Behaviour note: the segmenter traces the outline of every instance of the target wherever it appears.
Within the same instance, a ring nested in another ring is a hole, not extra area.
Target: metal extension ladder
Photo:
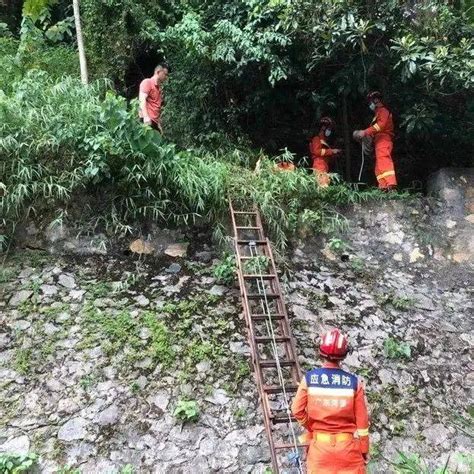
[[[304,450],[297,446],[296,435],[297,428],[295,422],[288,409],[301,377],[301,372],[297,358],[294,340],[290,331],[289,321],[269,239],[265,237],[259,210],[255,208],[251,211],[235,211],[231,202],[230,207],[233,228],[238,277],[255,378],[262,408],[271,457],[272,469],[273,473],[302,473]]]

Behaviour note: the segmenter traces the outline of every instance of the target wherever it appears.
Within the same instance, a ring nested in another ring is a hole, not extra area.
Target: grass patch
[[[16,273],[16,272],[15,268],[9,267],[4,267],[0,268],[0,284],[4,284],[9,282],[15,279]]]
[[[457,470],[453,471],[449,470],[448,466],[450,458],[449,455],[445,464],[434,469],[430,468],[427,463],[423,460],[419,454],[415,453],[410,453],[406,454],[398,450],[398,458],[392,465],[396,474],[456,474]]]
[[[29,374],[32,368],[32,348],[21,348],[16,350],[14,357],[13,366],[16,372],[22,375],[26,375]]]

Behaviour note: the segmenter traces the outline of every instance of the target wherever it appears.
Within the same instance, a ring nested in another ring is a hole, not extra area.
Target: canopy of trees
[[[348,183],[356,180],[360,149],[349,139],[351,130],[365,127],[372,118],[364,96],[371,89],[381,90],[394,114],[397,130],[395,149],[396,164],[402,186],[423,182],[430,172],[444,166],[469,166],[472,162],[474,113],[473,87],[474,75],[473,8],[465,1],[424,0],[418,1],[382,0],[232,0],[228,1],[82,0],[80,5],[86,53],[92,84],[81,91],[72,4],[69,0],[8,0],[0,16],[0,186],[6,196],[0,209],[12,222],[39,197],[63,200],[79,187],[101,184],[119,193],[107,206],[114,219],[140,215],[184,216],[214,214],[217,200],[232,188],[270,208],[276,226],[295,227],[295,221],[278,213],[282,201],[314,224],[324,222],[324,212],[312,215],[309,203],[317,191],[311,177],[302,172],[283,190],[281,178],[245,178],[249,188],[230,177],[240,173],[234,167],[256,162],[260,149],[272,156],[287,148],[303,166],[309,140],[321,115],[332,115],[338,124],[337,137],[347,152],[337,165],[338,171]],[[172,66],[165,92],[166,100],[164,123],[167,145],[152,139],[136,123],[136,102],[126,102],[137,96],[139,81],[151,74],[155,64],[164,59]],[[352,199],[340,189],[328,194],[345,202]],[[183,167],[183,160],[201,160]],[[365,177],[369,183],[373,175],[369,170]],[[158,185],[163,193],[154,194]]]
[[[367,91],[374,88],[382,91],[393,111],[398,127],[396,154],[403,182],[407,184],[416,179],[424,180],[428,172],[443,166],[469,165],[472,154],[473,118],[474,52],[472,20],[474,11],[466,2],[377,0],[325,0],[316,2],[301,0],[272,0],[163,2],[123,0],[83,0],[84,18],[89,55],[96,75],[113,78],[118,87],[134,96],[139,79],[150,72],[152,64],[145,59],[166,58],[174,69],[168,90],[167,125],[174,138],[186,146],[241,140],[272,152],[287,147],[301,156],[307,154],[307,138],[313,132],[318,117],[327,114],[334,116],[339,124],[339,138],[344,136],[344,129],[363,128],[371,118],[364,98]],[[354,170],[340,165],[340,171],[349,180],[354,178]],[[354,147],[352,168],[358,164]]]

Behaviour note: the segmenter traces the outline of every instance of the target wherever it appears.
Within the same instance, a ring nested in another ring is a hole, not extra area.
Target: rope
[[[365,162],[365,159],[364,146],[365,145],[361,144],[361,159],[362,157],[361,165],[358,177],[358,182],[360,183],[362,173]]]
[[[266,315],[268,319],[265,322],[268,335],[272,338],[271,345],[277,369],[278,379],[281,386],[284,399],[284,403],[290,429],[294,450],[292,458],[293,462],[296,460],[298,465],[297,467],[299,473],[303,474],[303,468],[299,454],[297,441],[295,432],[291,418],[291,412],[288,400],[283,372],[280,363],[275,336],[267,294],[265,288],[263,276],[259,260],[256,258],[257,270],[258,270],[257,275],[260,275],[260,279],[255,280],[257,283],[258,293],[264,297],[264,301],[260,300],[262,310]],[[255,242],[250,242],[249,245],[251,257],[258,257],[258,254]]]

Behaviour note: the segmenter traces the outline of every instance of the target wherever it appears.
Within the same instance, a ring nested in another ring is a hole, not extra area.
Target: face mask
[[[328,137],[330,136],[332,132],[330,131],[332,130],[326,129],[325,132],[325,136]]]
[[[369,105],[370,110],[373,111],[374,111],[376,107],[375,103],[371,102]]]

